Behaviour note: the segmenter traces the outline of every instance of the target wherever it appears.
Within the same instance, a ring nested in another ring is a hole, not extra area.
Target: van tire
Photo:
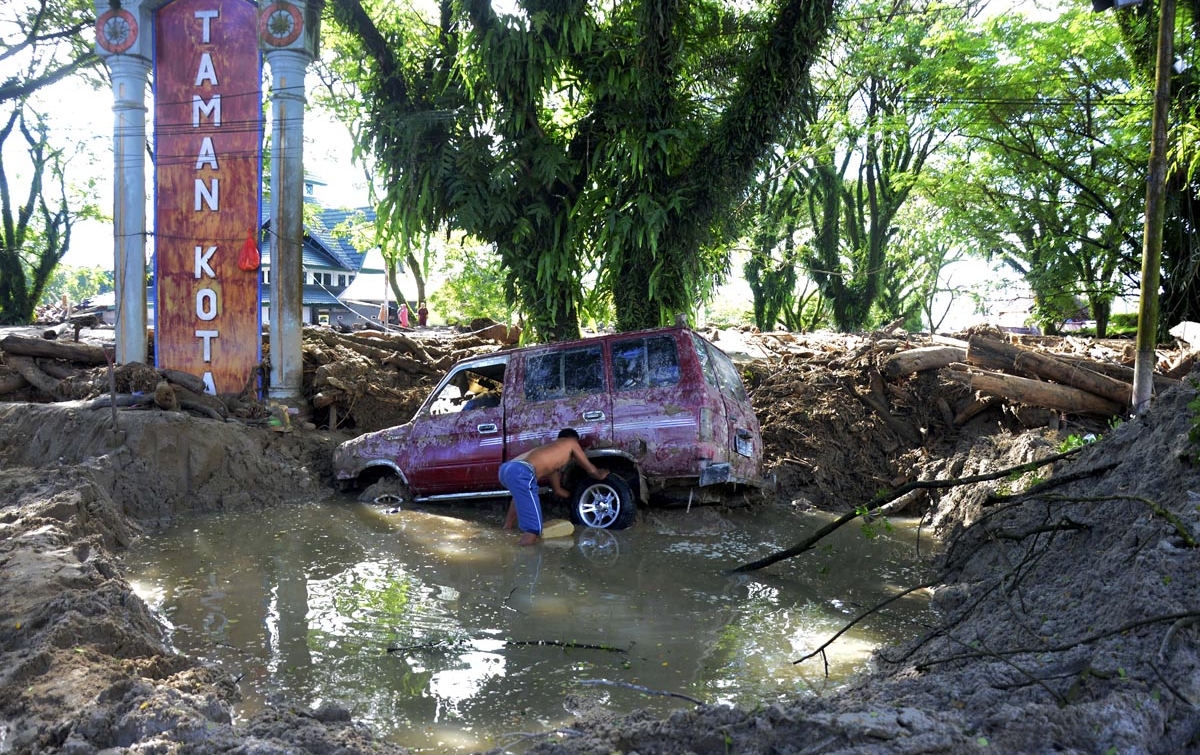
[[[586,476],[576,485],[570,506],[571,521],[575,524],[590,528],[619,530],[630,527],[634,522],[636,515],[636,504],[629,484],[615,472],[611,472],[603,481]]]

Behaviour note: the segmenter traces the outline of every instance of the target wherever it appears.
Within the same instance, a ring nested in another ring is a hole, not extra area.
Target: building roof
[[[306,225],[302,250],[302,264],[306,270],[343,271],[353,273],[359,272],[367,255],[367,250],[360,251],[354,247],[348,235],[339,231],[344,225],[357,219],[368,224],[374,222],[376,215],[373,208],[326,208],[310,198],[306,198],[305,203],[319,207],[321,211],[316,220]],[[268,241],[271,231],[270,209],[265,202],[261,214],[261,226],[260,247],[263,265],[270,267],[270,245]]]

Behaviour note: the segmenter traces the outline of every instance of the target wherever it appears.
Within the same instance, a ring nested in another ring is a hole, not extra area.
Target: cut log
[[[55,399],[59,398],[58,389],[61,381],[47,374],[39,368],[32,357],[14,355],[10,354],[6,363],[15,370],[29,383],[50,397]]]
[[[1082,390],[1123,406],[1132,405],[1132,387],[1129,383],[1106,376],[1080,365],[1072,365],[1051,356],[993,339],[976,336],[970,339],[967,354],[967,362],[972,365],[1037,377]]]
[[[29,383],[23,376],[16,372],[4,372],[0,374],[0,395],[15,392],[29,386]]]
[[[1073,366],[1082,366],[1095,372],[1132,384],[1134,377],[1134,368],[1111,362],[1105,362],[1079,357],[1060,357],[1061,361]],[[1179,384],[1179,380],[1156,372],[1152,377],[1155,394],[1159,394]]]
[[[1109,417],[1120,415],[1128,410],[1128,405],[1117,403],[1078,388],[1030,379],[1002,373],[972,370],[968,372],[959,372],[955,377],[968,383],[973,390],[1004,398],[1010,401],[1038,406],[1070,414],[1085,414]]]
[[[942,368],[954,362],[961,362],[966,359],[967,349],[954,346],[943,345],[923,347],[903,351],[892,355],[883,363],[882,372],[887,379],[894,379],[926,370]]]
[[[67,341],[48,341],[43,339],[9,335],[0,341],[0,348],[10,354],[34,357],[52,358],[93,365],[102,365],[107,363],[104,351],[101,347]]]
[[[171,369],[159,369],[160,373],[168,382],[183,386],[193,393],[204,393],[207,388],[202,378],[191,373],[179,370]]]

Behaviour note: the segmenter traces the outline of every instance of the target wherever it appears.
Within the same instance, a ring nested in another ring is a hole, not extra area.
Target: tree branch
[[[921,480],[913,481],[875,498],[865,506],[844,514],[832,522],[822,527],[812,535],[787,549],[775,553],[757,561],[734,568],[728,573],[741,573],[757,570],[810,550],[820,540],[860,516],[873,516],[886,504],[913,490],[922,489],[943,489],[1003,478],[1028,472],[1077,454],[1083,447],[997,471],[963,478],[953,478],[945,480]]]

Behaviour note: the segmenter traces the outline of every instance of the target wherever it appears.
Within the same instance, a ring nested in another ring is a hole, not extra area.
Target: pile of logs
[[[336,427],[349,423],[359,429],[384,427],[406,421],[432,386],[457,360],[482,352],[493,351],[517,340],[520,332],[507,326],[488,323],[475,332],[414,334],[398,330],[381,331],[358,329],[343,333],[328,327],[306,327],[303,332],[304,393],[321,424]],[[0,340],[0,400],[43,402],[86,400],[92,407],[159,408],[166,410],[183,410],[219,419],[267,419],[272,409],[258,400],[255,388],[269,376],[269,361],[263,363],[241,394],[216,396],[205,393],[202,378],[176,370],[160,369],[141,363],[112,365],[112,349],[78,341],[78,330],[95,325],[85,320],[67,320],[42,332],[40,338],[32,335],[9,335]],[[264,333],[264,356],[269,360],[270,344]]]
[[[899,352],[889,357],[882,366],[883,376],[893,380],[921,371],[937,369],[942,377],[964,385],[977,394],[975,400],[957,413],[955,424],[962,424],[1000,399],[1014,403],[1040,407],[1067,414],[1113,417],[1128,414],[1132,399],[1133,368],[1124,364],[1076,356],[1056,355],[984,335],[974,335],[966,342],[941,339],[941,343]],[[1180,382],[1177,376],[1157,373],[1153,377],[1155,394]],[[1184,366],[1190,368],[1190,358]]]
[[[172,411],[187,411],[220,420],[231,418],[262,419],[268,412],[254,397],[246,395],[220,397],[205,393],[205,385],[200,377],[178,370],[156,368],[139,362],[113,365],[111,353],[99,346],[78,342],[10,335],[0,340],[3,363],[0,373],[0,395],[18,394],[26,400],[41,402],[87,400],[87,408],[156,408]]]

